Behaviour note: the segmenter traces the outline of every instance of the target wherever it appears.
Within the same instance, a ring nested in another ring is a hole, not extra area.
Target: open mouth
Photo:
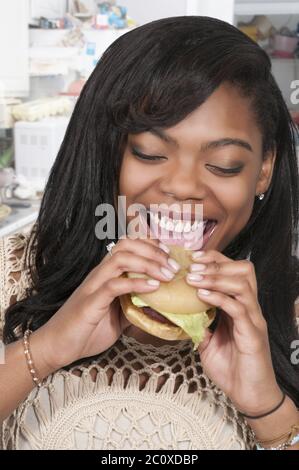
[[[190,219],[186,221],[181,219],[174,219],[161,214],[157,212],[155,213],[148,210],[147,213],[147,223],[154,238],[158,239],[163,243],[171,245],[179,245],[193,250],[197,250],[203,248],[214,232],[217,226],[218,221],[214,219],[209,219],[190,221]]]

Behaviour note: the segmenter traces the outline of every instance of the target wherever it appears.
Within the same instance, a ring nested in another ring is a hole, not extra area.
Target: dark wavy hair
[[[290,358],[292,341],[299,338],[295,323],[294,301],[298,295],[298,261],[295,255],[298,243],[298,172],[295,143],[295,128],[281,93],[271,73],[271,62],[266,53],[252,40],[232,25],[214,18],[195,16],[184,16],[157,20],[136,28],[117,39],[104,53],[83,89],[77,103],[45,189],[39,214],[26,251],[26,257],[32,281],[24,299],[7,308],[4,338],[6,343],[18,340],[29,323],[34,331],[49,320],[106,254],[106,246],[111,240],[100,241],[95,234],[95,207],[101,203],[115,204],[115,199],[119,193],[118,185],[121,164],[128,133],[140,133],[155,127],[168,128],[178,123],[199,106],[224,82],[232,83],[244,97],[248,98],[263,138],[263,158],[269,150],[275,150],[277,155],[271,184],[263,201],[256,200],[248,224],[222,252],[233,259],[245,259],[250,252],[255,268],[259,292],[259,302],[267,322],[274,367],[278,383],[299,406],[299,365],[292,364]],[[32,249],[35,254],[31,261]]]

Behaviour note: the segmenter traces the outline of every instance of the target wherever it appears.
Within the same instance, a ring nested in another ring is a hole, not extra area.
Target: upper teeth
[[[195,221],[192,225],[190,221],[186,221],[171,219],[166,216],[162,216],[160,220],[158,213],[152,214],[151,212],[150,214],[154,222],[162,228],[164,229],[181,233],[183,232],[186,233],[197,230],[202,225],[203,231],[207,221],[208,220],[202,221]]]
[[[168,220],[165,225],[165,228],[168,230],[173,230],[174,228],[174,223],[170,220]]]

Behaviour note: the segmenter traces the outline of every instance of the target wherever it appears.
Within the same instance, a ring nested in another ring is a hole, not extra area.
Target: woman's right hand
[[[148,279],[136,278],[128,278],[121,275],[126,272],[144,273],[154,280],[167,282],[172,279],[178,268],[173,267],[175,263],[168,264],[168,254],[160,248],[158,240],[150,239],[126,239],[119,240],[113,248],[113,257],[108,252],[99,265],[92,270],[59,310],[55,313],[51,319],[33,334],[39,335],[41,347],[40,353],[49,368],[53,371],[72,363],[82,358],[96,355],[106,350],[115,343],[125,328],[130,325],[122,312],[118,297],[132,292],[141,293],[151,292],[157,289],[160,285],[149,285]]]

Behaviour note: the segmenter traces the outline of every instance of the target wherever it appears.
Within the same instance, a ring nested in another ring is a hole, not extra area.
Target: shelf
[[[295,57],[289,58],[285,57],[281,57],[269,55],[269,58],[274,62],[281,62],[285,64],[296,63],[298,62],[299,58],[299,57]]]
[[[235,4],[235,15],[273,15],[277,14],[282,15],[299,14],[299,0],[287,1],[281,1],[265,0],[261,1],[257,0],[249,1],[245,1],[237,0]]]
[[[18,230],[22,231],[26,226],[33,224],[36,220],[38,216],[39,212],[39,205],[34,204],[29,208],[19,208],[17,209],[13,208],[11,214],[4,219],[0,221],[0,237],[7,236],[18,231]],[[4,201],[5,204],[10,204]]]
[[[48,59],[69,59],[78,56],[79,52],[80,52],[79,48],[75,47],[49,47],[51,46],[38,47],[34,46],[29,48],[29,59],[47,60]]]
[[[45,46],[43,47],[33,47],[29,48],[29,73],[30,77],[43,77],[63,75],[69,75],[70,69],[76,69],[76,66],[80,52],[79,48],[71,47],[55,47]]]

